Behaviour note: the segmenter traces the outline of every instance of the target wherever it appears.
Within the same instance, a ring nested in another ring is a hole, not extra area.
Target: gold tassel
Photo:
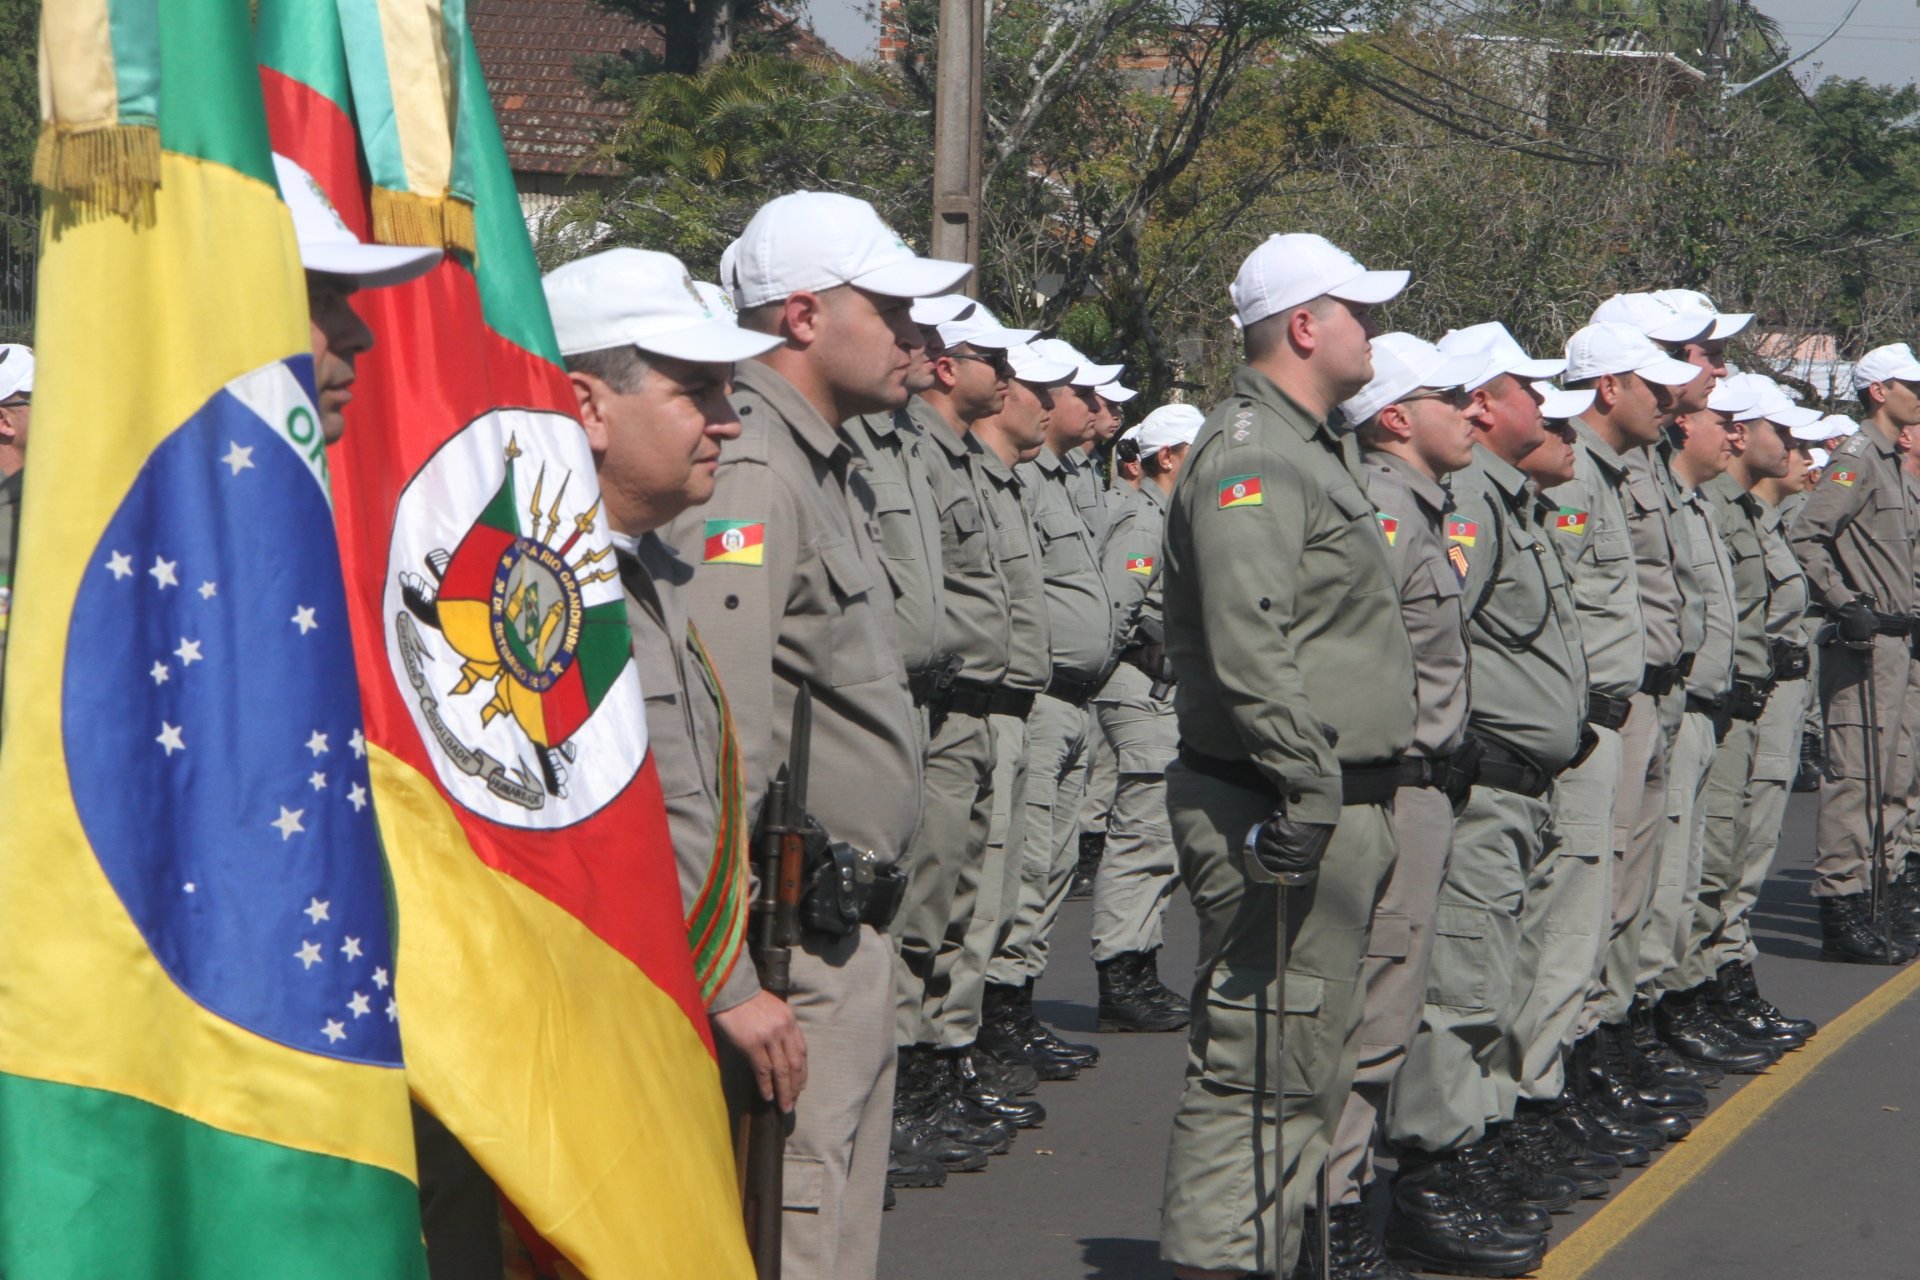
[[[373,239],[379,243],[457,249],[472,253],[476,247],[472,207],[455,197],[430,197],[376,186],[372,193]]]
[[[52,123],[43,125],[34,156],[33,176],[35,183],[62,197],[73,212],[81,216],[114,215],[140,224],[152,221],[154,193],[160,183],[161,151],[159,134],[156,126],[123,124],[81,129]]]

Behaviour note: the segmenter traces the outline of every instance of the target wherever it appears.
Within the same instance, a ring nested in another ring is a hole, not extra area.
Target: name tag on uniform
[[[1399,525],[1398,520],[1384,512],[1377,512],[1376,516],[1380,529],[1390,547],[1396,544]]]
[[[1125,562],[1125,567],[1128,572],[1143,575],[1151,575],[1154,565],[1154,557],[1148,556],[1128,558]]]
[[[1228,478],[1222,482],[1218,497],[1218,508],[1246,507],[1263,505],[1263,494],[1261,478],[1258,474],[1248,474]]]
[[[707,519],[704,523],[704,563],[719,563],[759,566],[764,564],[765,521]]]

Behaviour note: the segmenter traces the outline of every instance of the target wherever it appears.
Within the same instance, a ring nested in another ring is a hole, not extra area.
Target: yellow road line
[[[1919,961],[1823,1027],[1806,1045],[1745,1086],[1696,1126],[1688,1138],[1671,1148],[1576,1231],[1550,1250],[1535,1275],[1536,1280],[1582,1280],[1683,1188],[1712,1166],[1725,1151],[1823,1064],[1920,987]]]

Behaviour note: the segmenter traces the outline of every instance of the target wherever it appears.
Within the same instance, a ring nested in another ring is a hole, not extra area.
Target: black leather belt
[[[964,679],[955,679],[939,708],[943,714],[955,714],[982,718],[992,713],[994,701],[999,692],[1000,685]]]
[[[1588,694],[1588,713],[1588,723],[1618,731],[1626,722],[1632,707],[1629,699],[1617,697],[1589,689]]]
[[[1480,761],[1476,784],[1537,798],[1545,794],[1551,782],[1551,776],[1520,753],[1492,739],[1482,738],[1483,755]]]
[[[996,692],[989,713],[995,715],[1007,715],[1024,720],[1030,713],[1037,694],[1032,690],[1014,690],[1001,687]]]
[[[1914,630],[1914,619],[1912,615],[1904,614],[1887,614],[1876,611],[1874,615],[1876,622],[1876,634],[1889,636],[1908,637]]]
[[[1769,639],[1769,649],[1773,678],[1777,681],[1801,678],[1807,676],[1810,670],[1810,646],[1793,644],[1781,638]]]
[[[1446,784],[1452,764],[1451,757],[1406,756],[1399,763],[1399,786],[1409,788],[1442,787]]]
[[[1728,713],[1731,718],[1745,722],[1754,722],[1761,718],[1775,683],[1770,677],[1760,680],[1736,675],[1732,692],[1728,696]]]
[[[937,655],[926,666],[908,673],[909,690],[916,705],[942,710],[941,704],[955,682],[964,661],[956,654]]]
[[[1364,765],[1342,765],[1342,804],[1346,805],[1390,803],[1401,785],[1405,760],[1394,760]],[[1250,761],[1227,760],[1197,751],[1182,743],[1178,751],[1180,761],[1193,771],[1233,785],[1279,799],[1280,795],[1265,774]]]
[[[1731,717],[1729,706],[1731,693],[1722,693],[1711,698],[1690,692],[1686,699],[1686,710],[1708,717],[1712,723],[1716,744],[1723,743],[1730,729]]]
[[[1090,702],[1104,682],[1100,680],[1082,680],[1055,674],[1046,690],[1047,695],[1077,707],[1083,707]]]
[[[1672,664],[1645,666],[1640,690],[1656,699],[1666,697],[1690,671],[1693,655],[1687,654]]]

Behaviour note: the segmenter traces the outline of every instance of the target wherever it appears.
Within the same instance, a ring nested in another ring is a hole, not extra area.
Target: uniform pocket
[[[1219,1089],[1236,1092],[1272,1094],[1274,981],[1272,971],[1251,972],[1218,966],[1209,981],[1205,1004],[1205,1026],[1198,1047],[1209,1082]],[[1327,1058],[1325,1020],[1319,1017],[1324,1001],[1324,982],[1317,976],[1290,972],[1286,979],[1287,1045],[1286,1092],[1293,1096],[1306,1096],[1308,1079],[1316,1079],[1315,1066]]]
[[[705,785],[701,765],[690,749],[652,752],[663,797],[671,799],[692,795],[702,790]],[[677,729],[685,714],[680,693],[648,694],[645,700],[648,725],[659,726],[670,723],[676,726],[674,737],[685,731]]]
[[[843,539],[822,543],[816,548],[836,604],[827,626],[832,650],[828,659],[831,684],[837,687],[854,685],[878,679],[887,667],[880,647],[888,639],[874,611],[875,577],[851,541]]]
[[[788,1211],[816,1212],[820,1210],[825,1174],[824,1162],[820,1157],[788,1154],[783,1157],[783,1207]]]
[[[875,517],[883,552],[889,560],[914,560],[920,558],[920,538],[909,486],[899,481],[873,479],[871,485],[875,500]]]
[[[978,503],[970,496],[960,495],[941,510],[943,537],[950,545],[944,548],[948,569],[963,572],[985,571],[989,562],[985,524]]]
[[[1387,959],[1405,959],[1410,950],[1413,930],[1411,917],[1404,914],[1376,912],[1372,919],[1367,952],[1368,957]]]
[[[1071,512],[1050,510],[1039,513],[1035,520],[1035,530],[1039,539],[1043,572],[1050,578],[1066,576],[1085,566],[1089,558],[1083,542],[1084,532],[1079,516]]]
[[[1427,1002],[1460,1010],[1483,1011],[1489,1009],[1491,956],[1487,954],[1489,932],[1483,909],[1444,904],[1436,907],[1433,956],[1429,964]],[[1503,983],[1509,976],[1502,972]]]

